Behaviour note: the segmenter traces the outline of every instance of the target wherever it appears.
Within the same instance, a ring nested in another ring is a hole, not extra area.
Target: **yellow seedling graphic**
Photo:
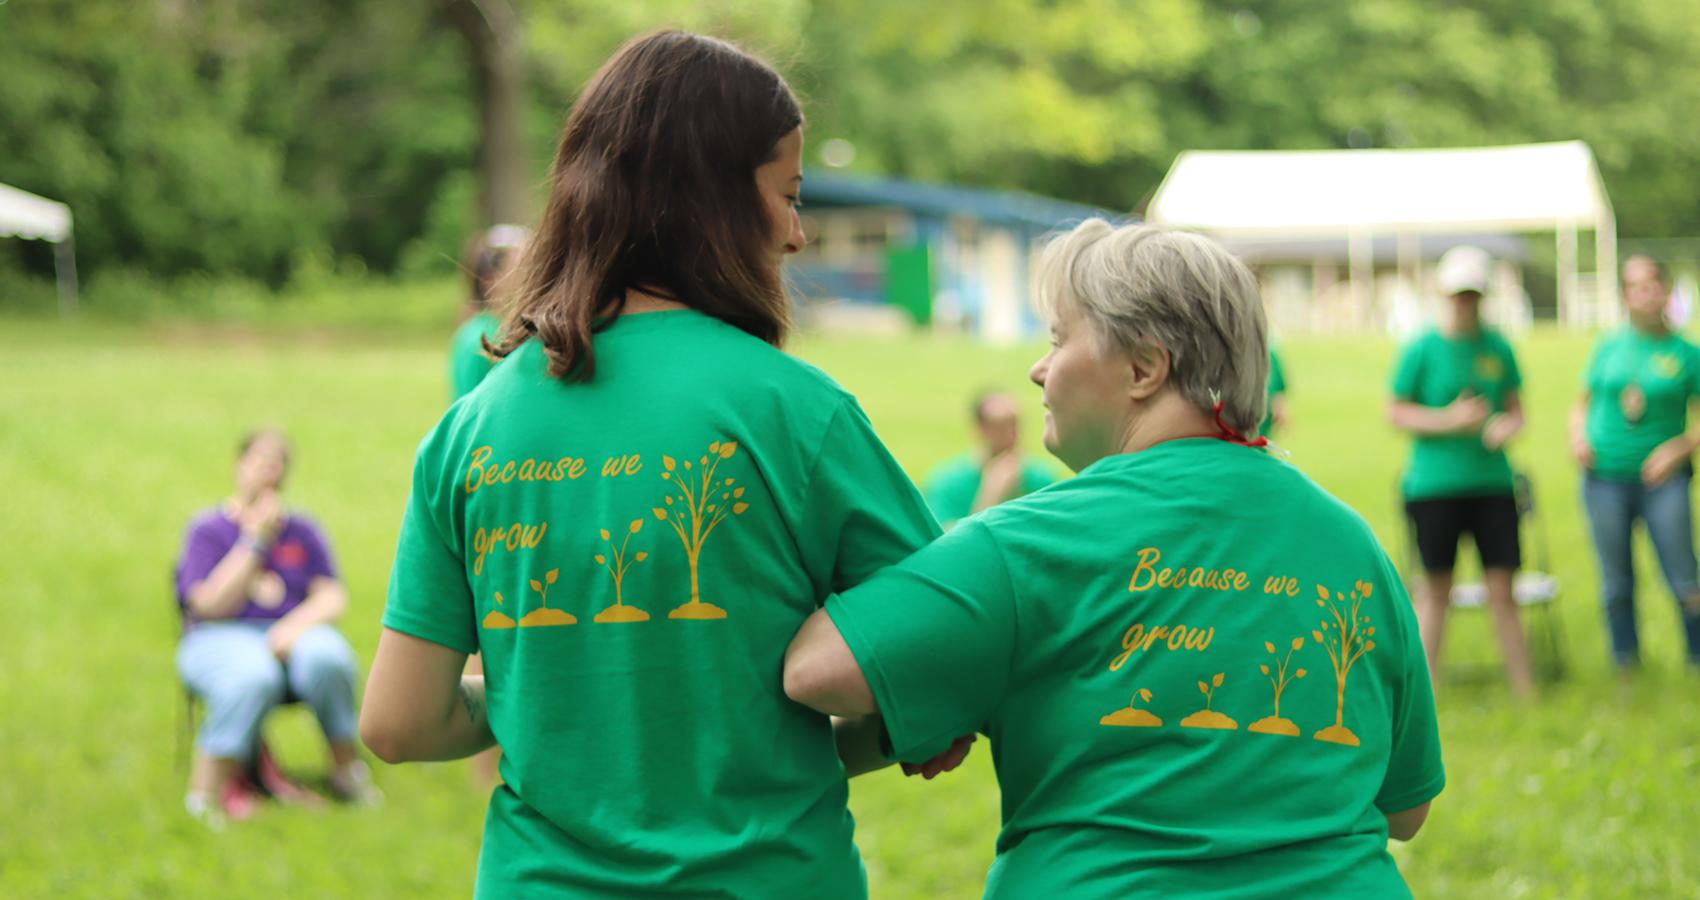
[[[1365,655],[1376,647],[1373,638],[1375,631],[1370,616],[1361,613],[1362,602],[1373,594],[1373,585],[1360,580],[1349,595],[1332,592],[1322,585],[1317,585],[1319,597],[1317,604],[1330,614],[1332,621],[1325,619],[1319,630],[1313,632],[1312,637],[1326,648],[1332,662],[1337,681],[1336,723],[1318,732],[1314,737],[1318,740],[1354,746],[1359,746],[1359,738],[1343,724],[1344,698],[1350,669]]]
[[[1161,727],[1164,722],[1147,710],[1137,708],[1137,703],[1142,701],[1149,704],[1153,695],[1149,689],[1140,688],[1135,693],[1128,707],[1123,708],[1100,718],[1100,724],[1106,726],[1131,727]]]
[[[516,627],[515,620],[498,609],[492,609],[482,621],[482,627],[486,629],[511,629]],[[499,591],[494,593],[495,602],[499,606],[503,605],[503,596]]]
[[[716,442],[709,444],[709,452],[698,460],[696,466],[688,459],[681,464],[670,456],[663,456],[664,471],[660,475],[678,492],[665,497],[665,506],[651,510],[657,519],[668,523],[679,537],[686,551],[691,580],[691,600],[668,613],[670,619],[723,619],[728,615],[723,608],[701,600],[699,581],[699,564],[703,547],[717,526],[730,516],[742,515],[749,507],[741,500],[746,488],[736,486],[733,478],[715,479],[719,462],[733,457],[738,448],[736,442]]]
[[[1206,704],[1204,709],[1183,719],[1180,724],[1184,727],[1229,730],[1237,730],[1238,726],[1237,722],[1225,715],[1210,708],[1213,700],[1214,690],[1222,685],[1225,679],[1225,673],[1217,673],[1209,683],[1202,681],[1198,682],[1199,690],[1205,695]]]
[[[540,594],[542,606],[520,618],[519,627],[538,627],[572,625],[577,623],[576,617],[562,610],[549,608],[547,602],[547,590],[558,580],[559,568],[547,572],[543,580],[531,579],[529,583],[532,589]]]
[[[630,539],[642,530],[644,521],[640,518],[632,521],[629,525],[624,538],[617,549],[613,544],[609,530],[603,528],[600,532],[601,539],[609,544],[611,554],[597,554],[593,557],[597,563],[602,565],[610,572],[616,591],[616,602],[593,617],[596,623],[646,622],[650,617],[644,610],[623,604],[623,580],[630,567],[647,559],[649,553],[641,551],[628,559],[626,552]]]
[[[1276,665],[1260,664],[1260,671],[1269,678],[1274,688],[1274,709],[1273,714],[1248,726],[1248,730],[1259,733],[1295,736],[1301,734],[1298,726],[1290,720],[1280,717],[1280,697],[1291,680],[1304,678],[1308,673],[1306,669],[1299,668],[1289,676],[1289,670],[1292,654],[1303,647],[1304,637],[1294,637],[1285,656],[1278,656],[1275,643],[1266,641],[1266,650],[1276,658]]]

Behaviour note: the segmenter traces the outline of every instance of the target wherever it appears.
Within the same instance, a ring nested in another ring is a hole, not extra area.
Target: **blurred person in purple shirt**
[[[190,814],[215,825],[226,817],[243,818],[252,811],[252,799],[230,790],[256,755],[261,727],[267,713],[291,694],[311,706],[328,741],[332,764],[331,789],[340,799],[369,803],[378,797],[357,751],[354,691],[357,669],[353,649],[333,624],[347,608],[347,596],[323,533],[308,517],[285,511],[278,496],[291,458],[288,438],[277,429],[252,432],[241,442],[235,468],[235,494],[219,506],[196,517],[187,530],[177,574],[177,591],[186,626],[177,654],[178,669],[187,686],[206,703],[185,803]]]

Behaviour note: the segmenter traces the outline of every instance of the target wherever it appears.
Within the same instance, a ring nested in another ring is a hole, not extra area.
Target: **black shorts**
[[[1459,540],[1466,532],[1472,535],[1484,569],[1516,569],[1520,566],[1519,517],[1513,493],[1498,495],[1437,498],[1406,501],[1406,510],[1413,527],[1423,568],[1428,572],[1451,572],[1455,566]]]

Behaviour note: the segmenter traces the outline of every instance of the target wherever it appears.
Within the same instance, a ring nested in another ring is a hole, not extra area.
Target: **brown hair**
[[[500,359],[535,335],[546,348],[551,376],[588,381],[595,373],[592,338],[622,311],[627,290],[637,289],[680,302],[777,346],[790,328],[790,308],[772,247],[774,227],[756,186],[754,170],[775,158],[777,142],[803,123],[800,104],[782,77],[767,64],[720,40],[677,31],[663,31],[629,41],[592,78],[568,118],[552,170],[552,189],[542,221],[529,245],[498,343],[486,349]]]

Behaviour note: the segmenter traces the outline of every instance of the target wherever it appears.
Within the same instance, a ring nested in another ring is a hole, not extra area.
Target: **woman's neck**
[[[626,290],[622,315],[629,315],[688,309],[687,305],[676,300],[664,297],[634,288]]]
[[[1640,320],[1632,316],[1629,320],[1631,327],[1637,332],[1645,336],[1656,338],[1667,336],[1671,331],[1669,324],[1662,316],[1653,321]]]
[[[1145,414],[1128,426],[1119,453],[1125,454],[1136,453],[1166,442],[1179,439],[1216,436],[1220,431],[1213,416],[1200,411],[1176,391],[1166,390],[1151,400]]]

